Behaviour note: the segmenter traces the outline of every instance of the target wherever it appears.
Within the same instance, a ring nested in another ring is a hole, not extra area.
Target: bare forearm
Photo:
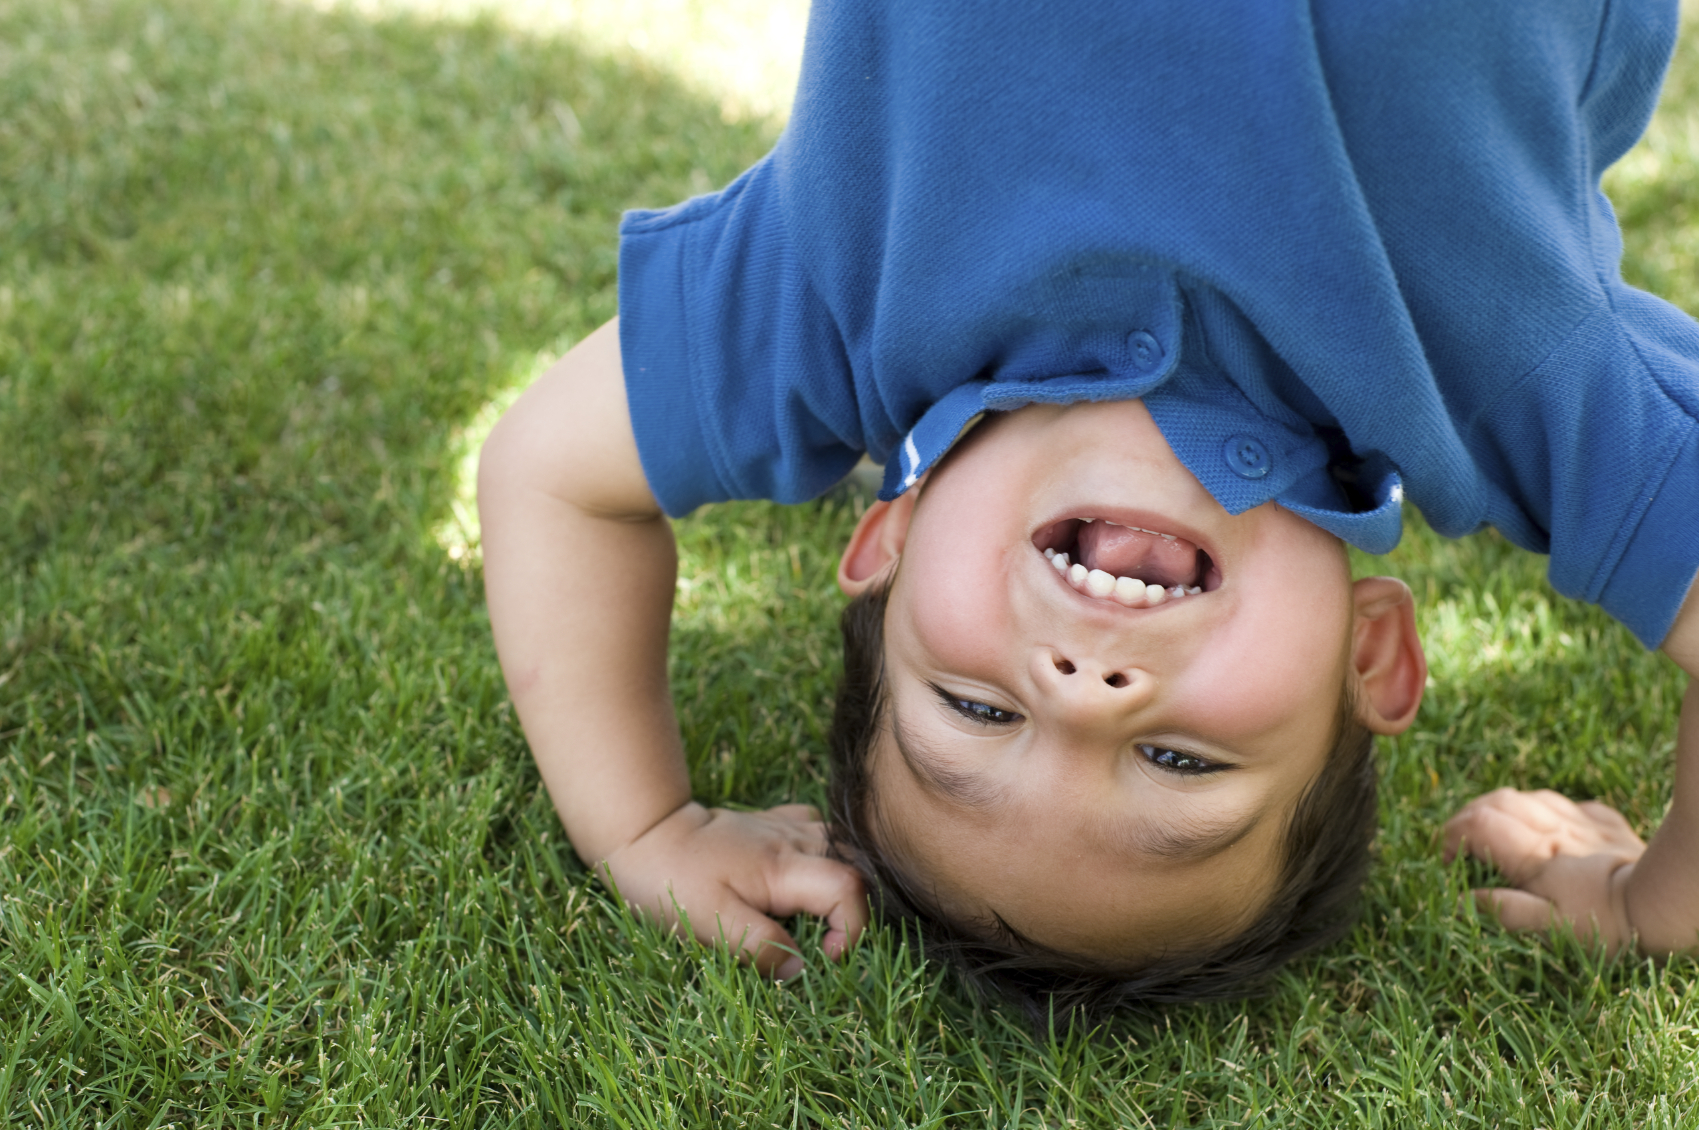
[[[484,449],[478,478],[487,600],[502,670],[552,800],[579,855],[593,864],[632,841],[689,800],[688,780],[666,679],[666,646],[677,564],[671,530],[643,479],[624,397],[616,322],[589,336],[546,373],[501,420]]]
[[[634,839],[689,800],[689,785],[666,679],[666,642],[676,564],[672,536],[664,518],[625,523],[590,517],[547,496],[526,492],[492,510],[483,531],[490,614],[504,675],[547,788],[576,850],[593,863]]]

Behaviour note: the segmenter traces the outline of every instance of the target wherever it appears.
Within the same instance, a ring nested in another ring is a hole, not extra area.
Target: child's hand
[[[794,939],[775,919],[806,912],[826,919],[829,929],[822,948],[834,960],[856,941],[868,919],[868,904],[860,878],[852,867],[827,857],[827,834],[815,811],[807,805],[785,805],[754,813],[705,808],[693,801],[680,807],[636,840],[610,854],[605,861],[621,896],[633,907],[677,926],[675,906],[687,912],[694,935],[707,944],[723,940],[745,952],[759,970],[785,980],[803,970]]]
[[[1530,793],[1505,787],[1473,799],[1445,825],[1445,856],[1448,863],[1460,849],[1497,866],[1516,887],[1475,890],[1476,904],[1511,930],[1545,931],[1568,921],[1581,939],[1595,941],[1612,954],[1633,945],[1636,936],[1627,911],[1627,880],[1647,847],[1617,811],[1595,800],[1578,804],[1549,789]]]

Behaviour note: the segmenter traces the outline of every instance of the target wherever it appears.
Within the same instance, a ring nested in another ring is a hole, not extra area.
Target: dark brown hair
[[[1162,959],[1131,972],[1036,944],[1001,922],[959,922],[946,917],[924,885],[895,865],[878,840],[869,756],[887,711],[884,681],[884,619],[890,590],[884,586],[860,594],[843,612],[844,667],[831,730],[830,824],[835,853],[857,867],[868,886],[876,914],[918,936],[927,954],[954,967],[972,987],[1003,997],[1022,1007],[1035,1022],[1094,1017],[1121,1007],[1251,996],[1284,962],[1339,938],[1350,927],[1357,897],[1367,872],[1377,815],[1373,735],[1356,720],[1349,693],[1343,695],[1330,750],[1322,768],[1294,806],[1284,835],[1285,859],[1273,896],[1259,918],[1240,934],[1210,949]]]

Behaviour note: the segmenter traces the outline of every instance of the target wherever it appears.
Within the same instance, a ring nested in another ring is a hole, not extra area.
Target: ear
[[[1351,662],[1357,685],[1358,719],[1375,734],[1391,735],[1403,732],[1414,720],[1426,686],[1427,664],[1415,624],[1413,595],[1405,583],[1392,577],[1366,577],[1353,583],[1354,617]]]
[[[892,502],[876,501],[862,514],[841,557],[837,577],[840,588],[847,596],[856,597],[880,580],[893,568],[903,549],[919,490],[918,483]]]

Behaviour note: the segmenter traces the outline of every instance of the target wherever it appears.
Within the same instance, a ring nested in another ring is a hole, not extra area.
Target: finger
[[[1524,795],[1531,801],[1539,804],[1555,815],[1562,817],[1574,817],[1580,814],[1580,806],[1572,799],[1552,789],[1540,789]]]
[[[867,924],[869,913],[868,900],[859,874],[851,867],[839,861],[812,855],[795,854],[782,858],[767,878],[768,912],[779,918],[799,913],[812,914],[825,920],[829,929],[822,945],[828,957],[836,959],[855,943]]]
[[[1579,803],[1578,807],[1589,819],[1598,824],[1615,827],[1628,828],[1628,822],[1617,810],[1602,801],[1591,799]]]
[[[1462,847],[1471,824],[1479,819],[1483,813],[1492,810],[1503,811],[1507,805],[1516,803],[1520,798],[1518,791],[1507,786],[1474,797],[1448,820],[1443,828],[1445,841],[1444,858],[1447,863],[1451,862]]]
[[[1502,810],[1495,805],[1492,798],[1493,793],[1473,799],[1448,820],[1443,827],[1445,862],[1450,863],[1460,851],[1491,861],[1483,853],[1484,836],[1480,833],[1488,820],[1502,815]]]
[[[818,821],[793,821],[786,818],[772,831],[795,851],[811,855],[826,855],[829,844],[829,836],[825,825]],[[786,806],[800,808],[805,806]]]
[[[1549,837],[1548,849],[1552,855],[1582,855],[1594,853],[1604,846],[1624,847],[1637,846],[1642,843],[1618,812],[1607,805],[1591,800],[1579,803],[1549,788],[1522,794],[1498,806]]]
[[[707,933],[697,930],[698,939],[708,943],[723,942],[746,958],[762,974],[784,981],[802,972],[804,961],[797,953],[798,947],[793,937],[776,921],[728,890],[725,899]]]
[[[1579,810],[1573,801],[1550,789],[1524,791],[1507,788],[1493,791],[1486,799],[1488,807],[1514,817],[1539,831],[1554,832],[1579,818]]]
[[[814,806],[805,804],[788,804],[774,807],[766,810],[769,814],[785,820],[800,823],[808,823],[819,822],[820,818],[819,812]]]
[[[1518,814],[1508,813],[1498,807],[1484,805],[1458,815],[1447,826],[1448,843],[1453,844],[1451,854],[1460,849],[1495,866],[1514,882],[1521,884],[1533,876],[1555,854],[1552,835],[1529,824]]]
[[[1623,815],[1608,804],[1595,800],[1590,800],[1582,803],[1579,807],[1583,814],[1608,838],[1614,841],[1628,840],[1640,843],[1640,838]]]
[[[1478,909],[1494,918],[1507,929],[1520,932],[1549,931],[1557,920],[1556,906],[1548,900],[1521,890],[1510,888],[1476,889],[1473,894]]]
[[[830,846],[830,836],[826,825],[820,821],[803,826],[798,846],[800,850],[810,855],[823,856],[828,853]]]

